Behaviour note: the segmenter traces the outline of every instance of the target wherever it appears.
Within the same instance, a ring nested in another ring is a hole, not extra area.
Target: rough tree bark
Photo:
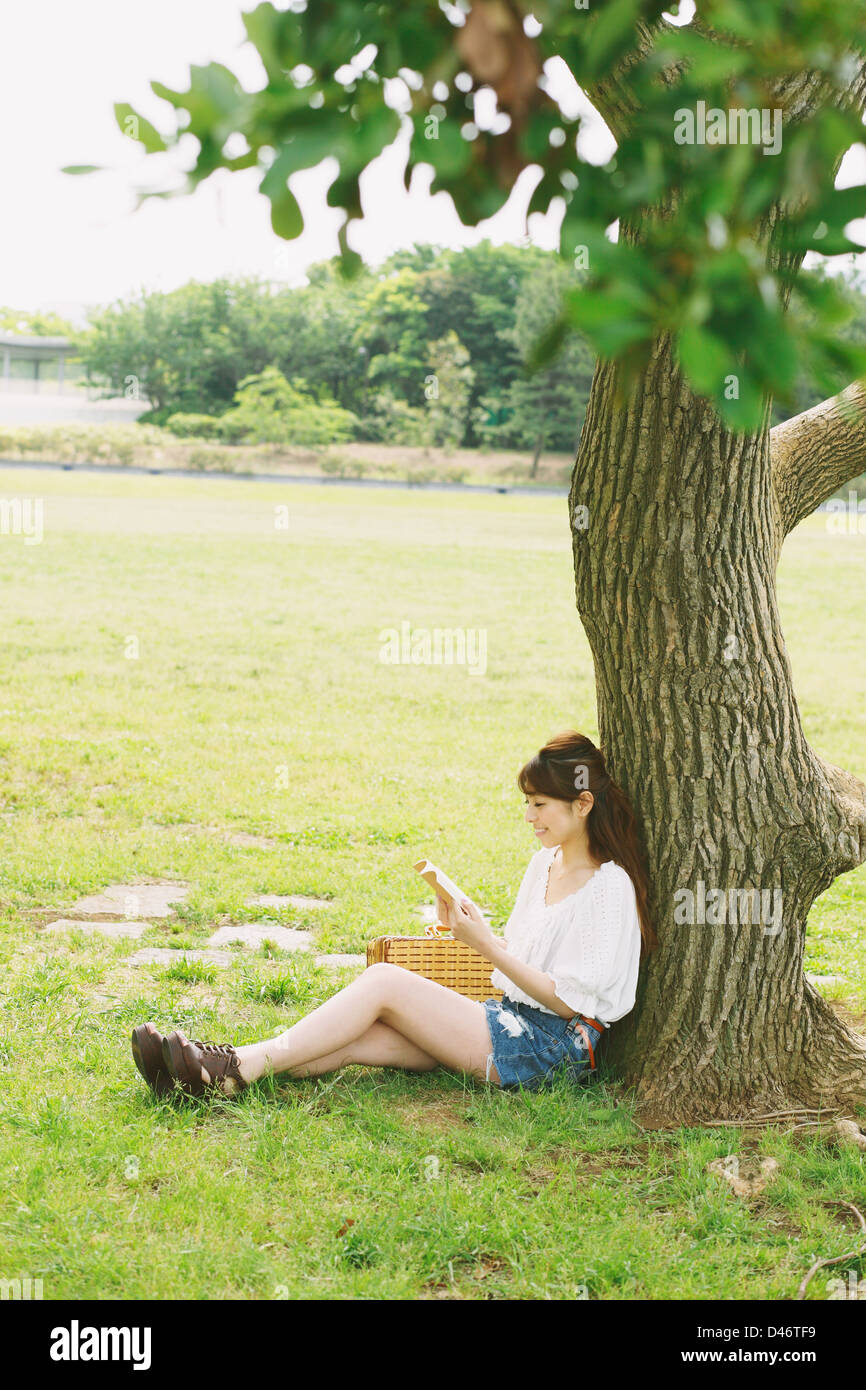
[[[616,403],[616,366],[598,363],[573,473],[570,500],[577,605],[595,660],[599,732],[611,773],[631,796],[641,824],[651,882],[651,907],[660,944],[641,971],[636,1008],[610,1031],[608,1058],[635,1092],[637,1120],[647,1128],[764,1114],[794,1107],[826,1107],[828,1114],[851,1115],[866,1104],[866,1038],[853,1034],[803,976],[806,915],[835,878],[866,860],[866,787],[851,775],[821,760],[804,738],[779,617],[774,574],[785,534],[823,500],[866,467],[866,394],[857,386],[770,431],[768,401],[762,430],[744,437],[733,435],[683,381],[667,337],[659,339],[629,404]],[[715,914],[710,898],[706,924],[676,921],[681,889],[700,895],[701,880],[707,893],[758,889],[767,895]],[[589,95],[617,136],[632,118],[615,80]],[[793,80],[775,103],[800,112],[815,87],[807,77]],[[640,239],[639,223],[625,233]],[[863,108],[863,81],[855,97]]]

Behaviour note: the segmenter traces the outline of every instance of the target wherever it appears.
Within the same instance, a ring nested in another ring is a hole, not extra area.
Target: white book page
[[[428,875],[434,875],[437,886],[447,901],[458,902],[469,897],[443,871],[426,859],[417,866],[418,870],[426,879]]]

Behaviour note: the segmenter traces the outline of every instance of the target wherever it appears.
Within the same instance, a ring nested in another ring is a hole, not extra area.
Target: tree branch
[[[785,535],[840,487],[866,470],[866,386],[856,381],[839,394],[776,426],[770,432],[770,453],[773,481]]]
[[[836,829],[834,855],[834,873],[840,873],[850,871],[866,860],[866,785],[850,773],[820,758],[814,749],[810,749],[815,765],[826,780],[831,801],[839,819]]]
[[[602,117],[618,144],[625,138],[639,111],[626,79],[630,70],[650,52],[659,33],[671,28],[669,21],[662,19],[654,28],[641,21],[637,22],[635,28],[635,47],[625,53],[607,77],[585,85],[582,89],[589,100]],[[672,81],[684,65],[681,60],[662,73],[662,80]]]

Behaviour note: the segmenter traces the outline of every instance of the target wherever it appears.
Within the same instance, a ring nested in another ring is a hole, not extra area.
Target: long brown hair
[[[634,884],[642,942],[641,958],[659,944],[648,911],[648,879],[633,810],[628,797],[615,783],[606,770],[603,753],[589,738],[573,730],[565,730],[551,738],[521,769],[518,775],[518,784],[525,795],[546,796],[555,800],[575,802],[585,790],[591,792],[594,798],[592,807],[586,819],[590,854],[599,863],[612,860],[626,870]],[[581,769],[580,785],[576,772]]]

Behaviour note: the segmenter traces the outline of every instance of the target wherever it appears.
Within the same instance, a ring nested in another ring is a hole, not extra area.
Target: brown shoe
[[[174,1089],[174,1078],[164,1063],[162,1047],[163,1036],[152,1022],[148,1022],[133,1029],[131,1043],[133,1057],[137,1068],[148,1084],[158,1096],[170,1095]],[[195,1045],[200,1047],[204,1045],[196,1041]]]
[[[162,1053],[163,1036],[151,1021],[133,1028],[131,1042],[133,1058],[140,1073],[158,1096],[168,1095],[173,1089],[173,1078],[164,1065]]]
[[[204,1044],[189,1040],[182,1043],[176,1031],[162,1039],[162,1053],[164,1065],[179,1088],[189,1095],[202,1096],[206,1091],[216,1088],[224,1094],[238,1094],[247,1088],[248,1083],[241,1078],[237,1053],[232,1045],[208,1043]],[[208,1073],[211,1082],[205,1082],[200,1074],[203,1066]],[[225,1081],[234,1082],[233,1090],[225,1090]]]

